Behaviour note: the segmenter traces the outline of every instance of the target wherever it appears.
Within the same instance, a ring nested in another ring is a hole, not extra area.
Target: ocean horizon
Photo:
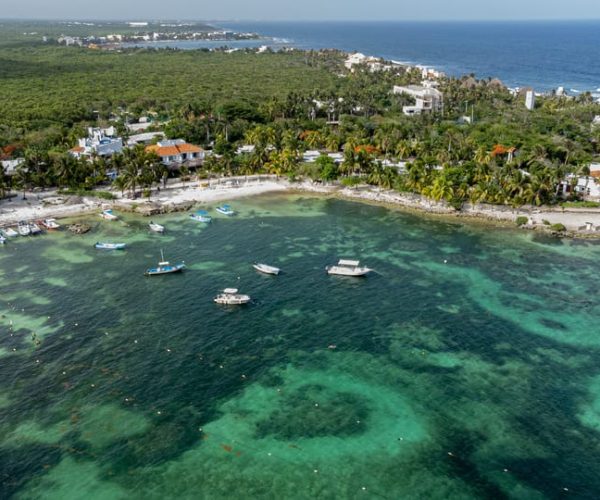
[[[600,20],[587,21],[364,21],[299,21],[295,22],[271,21],[217,22],[217,27],[243,32],[255,32],[273,40],[268,45],[275,47],[291,46],[301,49],[319,49],[332,48],[350,52],[355,51],[412,65],[422,65],[435,68],[453,76],[472,74],[479,78],[498,78],[508,87],[532,87],[537,91],[543,92],[562,87],[572,95],[588,91],[600,96],[600,46],[596,43],[600,25]],[[223,42],[184,41],[160,44],[182,48],[196,48],[222,46]],[[227,42],[228,46],[242,48],[263,45],[265,40]]]

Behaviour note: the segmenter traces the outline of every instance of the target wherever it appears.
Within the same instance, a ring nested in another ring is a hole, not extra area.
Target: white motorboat
[[[4,245],[6,242],[6,238],[4,236],[0,235],[0,245]]]
[[[5,228],[1,231],[3,232],[5,237],[10,238],[18,236],[19,234],[15,229],[11,228]]]
[[[115,215],[113,213],[112,209],[105,209],[99,214],[103,219],[113,221],[118,219],[119,218]]]
[[[216,208],[215,210],[220,213],[227,216],[232,216],[236,213],[235,212],[231,207],[230,205],[226,204],[225,204]]]
[[[166,228],[162,225],[155,223],[152,220],[149,224],[149,229],[154,232],[160,233],[164,233],[165,229]]]
[[[102,242],[98,242],[94,245],[96,249],[111,250],[122,250],[126,248],[126,243],[114,243]]]
[[[24,221],[20,221],[18,224],[18,232],[20,236],[27,236],[31,235],[31,231],[30,227],[28,223]]]
[[[56,219],[51,218],[49,219],[44,219],[41,223],[42,226],[49,230],[56,230],[60,228],[61,226],[56,221]]]
[[[355,260],[345,260],[341,259],[337,265],[331,266],[326,267],[327,273],[331,275],[353,276],[357,277],[366,275],[373,270],[365,266],[360,266],[360,262]]]
[[[42,229],[40,228],[38,224],[31,222],[33,223],[29,223],[29,225],[30,231],[32,235],[40,234],[42,233]]]
[[[190,214],[190,218],[199,222],[205,223],[209,223],[212,221],[212,217],[210,215],[209,216],[207,211],[203,210],[198,210],[195,214]]]
[[[225,288],[223,292],[215,297],[214,300],[217,304],[232,305],[241,305],[246,304],[251,301],[250,296],[238,293],[238,289],[232,288]]]
[[[256,263],[252,266],[258,271],[266,274],[277,275],[281,272],[280,268],[261,263]]]

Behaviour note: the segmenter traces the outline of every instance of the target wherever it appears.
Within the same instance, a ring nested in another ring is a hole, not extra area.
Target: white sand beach
[[[21,220],[38,220],[51,217],[58,218],[71,217],[88,212],[99,211],[108,204],[117,210],[138,211],[144,214],[144,207],[167,212],[187,209],[194,204],[205,204],[274,192],[287,192],[298,191],[381,204],[447,216],[466,217],[511,224],[520,216],[528,218],[527,229],[546,229],[553,224],[563,224],[570,233],[589,236],[600,236],[600,209],[564,209],[560,207],[524,207],[514,208],[506,206],[479,205],[465,205],[460,212],[444,202],[438,202],[416,194],[404,193],[367,186],[345,188],[338,185],[326,185],[309,181],[293,182],[273,176],[254,176],[182,183],[170,183],[166,189],[154,190],[151,199],[139,198],[133,199],[114,191],[115,200],[107,201],[99,198],[62,195],[52,190],[39,193],[26,193],[26,199],[22,200],[22,193],[12,199],[0,201],[0,227],[10,226]]]

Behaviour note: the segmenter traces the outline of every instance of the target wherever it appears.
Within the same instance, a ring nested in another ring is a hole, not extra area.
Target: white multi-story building
[[[535,107],[535,94],[533,90],[527,90],[526,95],[525,104],[527,109],[532,111]]]
[[[403,113],[408,116],[431,112],[440,112],[443,108],[443,93],[429,85],[409,85],[407,86],[394,86],[393,90],[394,94],[404,94],[414,98],[416,102],[415,105],[405,106],[403,108]]]
[[[114,127],[110,127],[106,129],[96,128],[89,127],[88,130],[88,137],[79,139],[78,146],[70,150],[70,154],[78,159],[84,156],[90,156],[95,155],[104,157],[113,155],[117,153],[121,153],[123,149],[123,140],[119,137],[114,137],[116,131]]]

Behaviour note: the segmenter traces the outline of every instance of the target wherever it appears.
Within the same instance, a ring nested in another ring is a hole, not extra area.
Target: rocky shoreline
[[[307,181],[292,182],[273,176],[264,176],[229,178],[185,184],[174,184],[156,193],[152,199],[132,199],[115,194],[116,200],[107,200],[90,197],[66,196],[51,192],[30,196],[28,200],[4,201],[0,203],[0,227],[5,227],[16,223],[21,220],[38,220],[51,217],[57,218],[72,217],[110,207],[118,211],[134,213],[149,217],[167,213],[188,211],[197,205],[274,192],[299,192],[378,204],[422,214],[445,217],[468,219],[473,222],[491,223],[504,226],[516,227],[516,219],[527,220],[520,227],[525,230],[539,231],[559,237],[600,238],[600,210],[588,209],[566,209],[551,207],[514,207],[479,204],[474,205],[468,204],[457,210],[446,202],[429,199],[415,193],[402,193],[370,186],[344,187],[337,184],[324,184]],[[563,225],[565,230],[556,230]]]

